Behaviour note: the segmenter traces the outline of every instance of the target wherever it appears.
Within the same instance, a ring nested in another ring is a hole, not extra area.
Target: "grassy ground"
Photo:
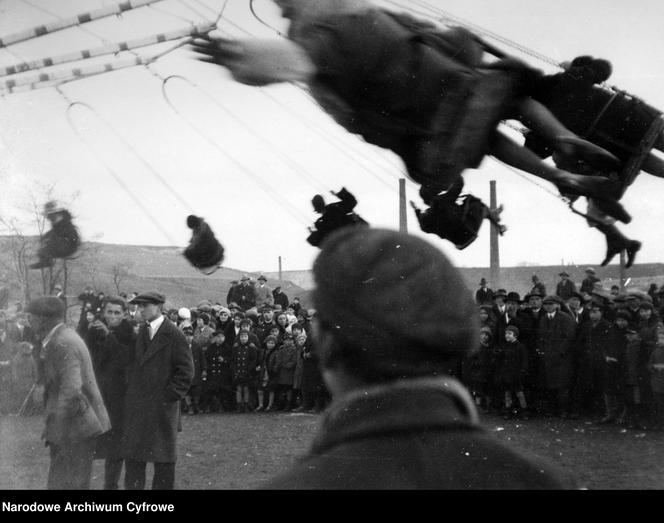
[[[318,425],[319,417],[309,414],[229,414],[185,416],[178,446],[179,456],[176,471],[176,488],[189,490],[218,489],[253,489],[269,478],[287,468],[308,449]],[[600,426],[581,421],[538,419],[526,421],[506,421],[496,417],[485,417],[483,421],[486,428],[506,443],[546,458],[573,473],[581,486],[591,489],[664,489],[664,433],[632,431],[616,426]],[[48,463],[48,452],[39,439],[43,422],[40,416],[19,418],[4,416],[0,418],[0,489],[44,489]],[[92,489],[101,489],[103,484],[103,464],[96,460],[93,471]]]

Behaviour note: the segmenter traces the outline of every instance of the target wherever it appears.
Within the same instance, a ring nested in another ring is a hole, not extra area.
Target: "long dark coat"
[[[123,454],[125,458],[148,462],[176,462],[176,441],[180,412],[180,402],[189,389],[194,373],[194,365],[190,349],[182,332],[167,318],[163,323],[152,340],[149,340],[147,327],[144,323],[139,330],[132,362],[129,369],[129,379],[125,407],[125,428],[123,440]]]
[[[601,318],[597,324],[587,321],[580,326],[577,338],[577,386],[580,391],[602,391],[606,389],[607,377],[607,367],[606,356],[610,353],[616,353],[614,347],[617,342],[618,332],[605,320]]]
[[[536,342],[536,351],[539,371],[538,378],[542,387],[549,389],[559,389],[571,386],[573,356],[572,351],[576,328],[574,320],[568,315],[558,311],[552,320],[548,319],[548,314],[544,313],[539,321]]]
[[[124,408],[128,377],[128,368],[135,345],[136,340],[132,326],[125,318],[116,329],[111,330],[106,337],[102,332],[92,329],[88,330],[85,341],[89,349],[97,382],[105,404],[112,426],[111,430],[98,438],[95,456],[99,458],[118,459],[121,455],[121,444],[123,429]]]

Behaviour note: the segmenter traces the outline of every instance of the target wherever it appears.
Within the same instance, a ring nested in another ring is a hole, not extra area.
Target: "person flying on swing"
[[[615,157],[603,149],[580,138],[564,126],[541,104],[526,95],[536,73],[522,62],[512,58],[485,63],[483,44],[472,32],[459,28],[444,31],[431,23],[381,9],[364,0],[275,0],[291,23],[286,40],[229,40],[202,33],[193,43],[193,50],[199,54],[199,60],[227,67],[236,80],[249,85],[264,85],[277,82],[305,82],[319,104],[350,132],[362,135],[367,142],[390,149],[402,158],[412,179],[421,185],[420,193],[425,203],[431,204],[436,196],[452,188],[466,168],[477,168],[484,156],[490,154],[510,165],[552,182],[564,193],[590,196],[602,202],[612,215],[621,218],[626,214],[615,199],[616,185],[605,177],[576,175],[544,163],[538,156],[495,129],[501,120],[515,118],[545,137],[550,145],[562,156],[582,160],[598,171],[612,170],[619,163]]]

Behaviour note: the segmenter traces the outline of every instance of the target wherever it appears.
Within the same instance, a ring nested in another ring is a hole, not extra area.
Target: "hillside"
[[[125,272],[119,284],[121,291],[127,292],[157,289],[167,295],[167,306],[193,306],[204,299],[225,303],[230,282],[239,278],[245,272],[239,269],[223,267],[209,277],[197,271],[181,256],[179,248],[107,244],[90,242],[85,244],[78,259],[69,262],[68,295],[74,298],[71,303],[76,304],[75,297],[90,283],[96,290],[114,294],[118,291],[113,280],[114,268],[122,267]],[[554,266],[506,267],[500,270],[500,285],[489,281],[490,287],[517,291],[522,295],[531,288],[531,275],[536,274],[546,286],[548,292],[553,292],[559,279],[558,273],[564,268],[578,285],[584,277],[585,266]],[[314,287],[311,270],[282,271],[282,280],[278,280],[278,273],[265,272],[270,288],[279,285],[290,298],[298,296],[306,308],[312,307],[309,291]],[[0,236],[0,286],[8,286],[10,290],[10,303],[21,299],[21,290],[11,268],[11,237]],[[646,289],[650,283],[664,284],[664,264],[652,264],[637,264],[627,271],[630,286]],[[489,278],[489,269],[485,267],[464,268],[459,269],[471,290],[477,289],[481,277]],[[606,288],[618,283],[619,269],[617,265],[611,265],[603,268],[595,266],[598,276]],[[30,284],[34,295],[40,294],[42,286],[40,271],[30,271]],[[260,273],[246,273],[255,278]],[[34,244],[28,247],[34,250]]]
[[[161,247],[122,245],[88,242],[79,252],[80,258],[67,263],[69,268],[67,295],[75,298],[89,284],[97,290],[107,293],[118,293],[112,274],[122,268],[123,275],[119,283],[120,291],[128,292],[157,289],[167,296],[167,306],[193,306],[204,299],[225,304],[231,280],[239,280],[243,273],[256,278],[259,274],[223,267],[210,276],[204,275],[193,268],[180,253],[180,249],[172,247]],[[11,266],[11,237],[0,236],[0,286],[7,285],[10,289],[10,303],[21,299],[21,290]],[[281,282],[269,276],[268,285],[273,288],[279,284],[289,297],[299,296],[306,307],[310,305],[306,301],[307,294],[301,287],[285,279]],[[40,271],[32,270],[30,274],[30,284],[34,295],[41,294],[42,285]],[[34,251],[34,243],[28,247]]]

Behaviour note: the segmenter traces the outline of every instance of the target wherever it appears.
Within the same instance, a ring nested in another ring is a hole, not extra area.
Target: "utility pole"
[[[491,222],[490,237],[490,278],[491,284],[494,289],[500,288],[500,270],[499,247],[499,234],[498,227]],[[491,211],[496,211],[497,206],[496,180],[490,180],[490,207]]]
[[[399,231],[402,233],[407,233],[407,224],[406,201],[406,182],[405,178],[400,178],[399,181]]]
[[[282,281],[282,258],[280,255],[278,258],[278,277],[279,281]]]

